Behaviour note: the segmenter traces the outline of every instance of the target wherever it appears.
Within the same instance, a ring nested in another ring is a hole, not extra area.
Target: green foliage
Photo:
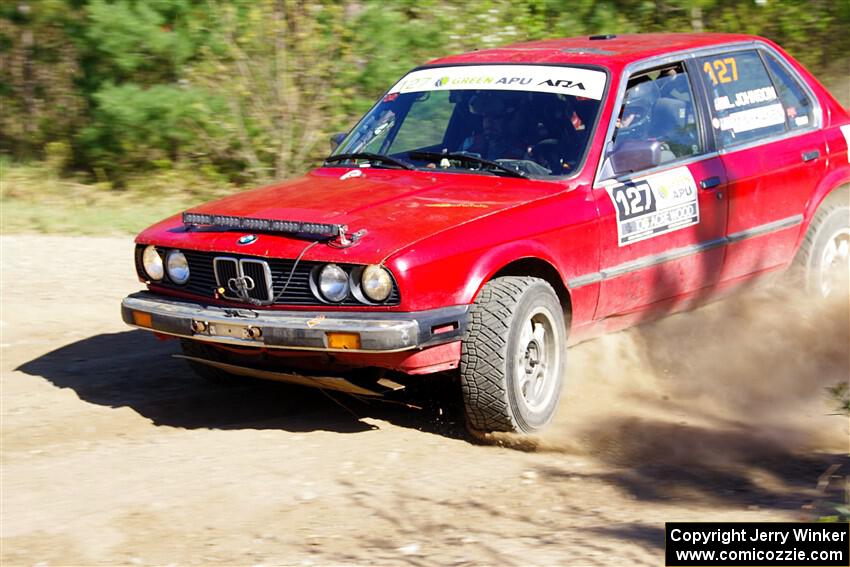
[[[197,137],[196,131],[199,120],[213,112],[215,101],[207,92],[171,84],[161,84],[146,88],[132,83],[119,85],[105,83],[92,96],[95,105],[91,124],[80,131],[77,141],[91,164],[102,169],[121,180],[128,171],[157,167],[189,157],[186,152],[191,148]]]
[[[136,78],[133,74],[146,73],[157,78],[174,78],[180,67],[195,53],[197,38],[192,36],[185,23],[188,13],[189,3],[181,0],[161,1],[155,3],[120,1],[93,0],[87,7],[88,24],[85,29],[85,37],[90,43],[92,48],[99,52],[103,70],[108,70],[114,79]]]
[[[65,0],[43,0],[37,3],[11,2],[0,4],[0,152],[11,154],[19,158],[28,158],[38,155],[46,143],[57,140],[67,140],[84,124],[85,99],[75,83],[80,77],[79,54],[67,33],[80,14],[67,13]]]
[[[0,4],[0,151],[17,159],[47,157],[66,171],[76,170],[117,187],[133,188],[140,174],[185,168],[204,172],[205,178],[251,183],[296,174],[314,165],[326,151],[329,134],[350,128],[357,116],[369,108],[383,91],[409,69],[442,55],[526,41],[598,33],[695,30],[755,33],[777,41],[817,73],[839,75],[836,85],[850,95],[850,2],[777,0],[484,0],[196,0],[22,0]]]

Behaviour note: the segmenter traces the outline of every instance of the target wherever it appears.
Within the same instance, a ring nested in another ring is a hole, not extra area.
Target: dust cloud
[[[773,283],[706,306],[581,344],[569,351],[568,374],[559,413],[552,427],[541,437],[532,441],[499,441],[503,444],[515,444],[518,449],[588,454],[619,465],[643,461],[695,463],[700,461],[739,462],[763,455],[821,452],[850,454],[850,419],[837,413],[836,402],[827,395],[826,388],[850,380],[850,309],[847,296],[817,302],[785,284]]]

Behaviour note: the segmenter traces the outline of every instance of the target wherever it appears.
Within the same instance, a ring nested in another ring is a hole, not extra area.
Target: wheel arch
[[[803,223],[799,234],[797,240],[795,252],[798,251],[812,220],[820,207],[827,199],[841,191],[850,192],[850,165],[849,165],[833,171],[826,175],[820,182],[806,204],[803,217]]]
[[[567,327],[569,330],[572,310],[572,299],[560,273],[554,265],[538,257],[524,257],[510,262],[499,269],[488,278],[484,283],[498,277],[509,276],[528,276],[543,279],[553,287],[562,306]]]
[[[554,289],[563,308],[565,320],[569,331],[571,325],[573,308],[573,299],[567,286],[565,277],[547,246],[536,240],[515,241],[493,249],[480,257],[470,271],[462,298],[464,303],[473,303],[486,283],[497,277],[508,276],[525,276],[538,277],[548,282]]]

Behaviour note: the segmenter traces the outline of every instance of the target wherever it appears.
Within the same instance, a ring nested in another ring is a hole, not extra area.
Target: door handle
[[[804,152],[802,155],[802,159],[805,163],[816,159],[820,157],[820,150],[811,150],[813,151]]]
[[[702,180],[700,183],[700,187],[705,190],[713,189],[713,188],[717,187],[721,184],[721,180],[718,176],[714,176]]]

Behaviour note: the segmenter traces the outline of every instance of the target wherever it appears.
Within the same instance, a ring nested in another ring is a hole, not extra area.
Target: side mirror
[[[660,165],[662,160],[662,143],[656,140],[626,140],[615,144],[613,151],[609,158],[613,173],[617,175],[649,169]]]
[[[341,133],[336,133],[331,136],[329,140],[330,142],[331,151],[335,150],[345,138],[348,134],[345,132],[339,132]]]

